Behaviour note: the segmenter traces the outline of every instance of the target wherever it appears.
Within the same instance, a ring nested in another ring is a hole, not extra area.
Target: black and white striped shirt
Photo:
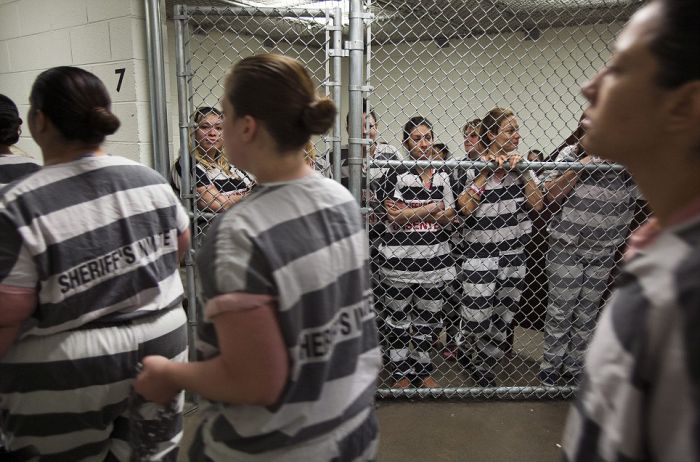
[[[639,194],[635,184],[629,174],[624,172],[592,170],[582,172],[574,188],[563,200],[560,211],[552,218],[549,227],[551,237],[579,247],[615,248],[625,241],[634,215],[634,203]],[[563,149],[556,159],[557,162],[574,162],[581,158],[577,153],[577,146],[570,146]],[[564,170],[552,170],[543,180],[549,181],[562,175]]]
[[[252,188],[254,182],[250,176],[244,172],[231,165],[231,175],[228,175],[217,166],[207,169],[198,161],[195,165],[193,178],[194,188],[205,187],[211,185],[215,186],[217,190],[220,194],[227,195],[246,193]],[[181,190],[182,174],[182,160],[178,159],[173,166],[171,172],[171,182],[174,189],[179,192]]]
[[[48,335],[76,328],[89,323],[112,322],[140,317],[153,311],[178,306],[183,296],[183,289],[178,272],[178,235],[189,227],[187,215],[165,180],[155,171],[124,158],[113,156],[87,156],[71,162],[44,167],[36,173],[5,188],[0,200],[0,284],[38,289],[38,306],[24,327],[22,335]]]
[[[525,190],[525,180],[519,173],[509,172],[499,180],[492,174],[487,181],[484,192],[477,207],[469,216],[461,218],[455,241],[457,245],[457,253],[468,258],[487,258],[497,256],[502,252],[521,251],[529,238],[532,226],[528,214]],[[463,188],[468,188],[474,181],[478,173],[475,169],[469,168],[461,184]]]
[[[28,157],[12,154],[6,154],[4,155],[0,155],[0,190],[6,185],[14,181],[32,173],[40,169],[41,167],[35,160]]]
[[[214,416],[205,427],[215,438],[213,451],[224,454],[245,456],[245,460],[269,460],[269,453],[325,435],[341,427],[347,420],[371,407],[376,387],[375,383],[381,364],[369,279],[367,240],[358,206],[349,192],[335,181],[314,174],[297,180],[259,185],[244,201],[235,205],[211,226],[197,259],[203,302],[226,293],[241,292],[275,297],[277,305],[279,324],[290,357],[290,374],[282,396],[274,407],[240,406],[213,403],[208,411]],[[219,353],[213,322],[206,320],[199,325],[198,350],[200,359],[211,358]],[[309,453],[309,460],[331,460],[331,455]]]
[[[385,220],[386,229],[381,239],[378,262],[382,271],[390,281],[412,284],[417,283],[433,284],[454,280],[456,273],[451,252],[449,233],[444,226],[437,223],[418,222],[401,225]],[[450,182],[449,174],[443,171],[435,171],[430,185],[425,185],[415,170],[399,170],[389,174],[379,194],[381,201],[388,199],[402,203],[411,209],[442,201],[446,210],[454,207],[455,200]]]

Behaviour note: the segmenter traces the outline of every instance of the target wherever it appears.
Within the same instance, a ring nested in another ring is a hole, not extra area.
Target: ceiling
[[[578,25],[605,24],[624,22],[642,4],[642,0],[403,0],[373,0],[371,8],[374,18],[372,25],[372,42],[376,44],[399,43],[434,40],[438,42],[453,39],[476,37],[486,34],[521,32],[529,38],[537,38],[543,29]],[[195,33],[206,34],[211,27],[226,28],[237,33],[252,35],[275,41],[309,38],[308,43],[324,43],[319,37],[325,32],[318,22],[300,13],[292,19],[264,17],[246,18],[231,16],[216,21],[210,16],[196,16]],[[344,29],[347,33],[347,0],[314,2],[294,0],[166,0],[167,17],[172,18],[174,4],[183,4],[199,8],[216,7],[245,6],[261,11],[268,8],[311,8],[315,9],[332,8],[344,4]]]

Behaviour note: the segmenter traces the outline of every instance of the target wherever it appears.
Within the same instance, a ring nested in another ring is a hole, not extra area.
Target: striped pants
[[[397,378],[418,376],[422,377],[430,375],[434,371],[433,358],[434,350],[433,346],[442,328],[442,311],[444,300],[443,288],[445,283],[433,284],[404,284],[386,281],[387,286],[384,298],[385,319],[383,323],[384,329],[383,335],[389,355],[389,362],[393,364],[393,375]]]
[[[38,455],[41,461],[91,461],[176,460],[182,432],[183,394],[168,408],[144,401],[131,390],[137,365],[146,355],[162,355],[177,361],[187,361],[187,342],[186,317],[183,309],[179,307],[117,326],[74,330],[41,337],[30,337],[17,342],[0,361],[0,427],[5,437],[7,449],[15,456],[13,460],[31,460]]]
[[[497,372],[496,367],[508,348],[506,343],[510,334],[515,313],[518,307],[523,287],[526,269],[524,248],[519,248],[509,251],[504,251],[497,256],[481,258],[464,258],[458,279],[461,283],[462,302],[461,306],[460,335],[457,342],[462,363],[494,378]]]
[[[595,329],[601,301],[610,274],[614,266],[615,248],[594,250],[581,248],[557,239],[550,239],[550,249],[547,255],[547,273],[549,280],[549,299],[545,323],[544,352],[541,367],[542,371],[548,371],[576,376],[581,372],[585,351]]]

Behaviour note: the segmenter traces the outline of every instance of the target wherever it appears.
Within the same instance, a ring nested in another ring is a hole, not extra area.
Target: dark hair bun
[[[16,143],[19,138],[19,128],[22,122],[15,104],[12,100],[4,95],[0,94],[0,145],[4,145],[8,146]]]
[[[302,122],[309,132],[311,134],[322,134],[327,132],[333,124],[337,110],[335,104],[328,98],[324,98],[320,99],[317,99],[309,104],[305,107],[302,116]]]
[[[89,132],[98,137],[103,137],[115,133],[120,126],[120,121],[115,115],[106,108],[102,107],[95,107],[90,112],[88,119]]]

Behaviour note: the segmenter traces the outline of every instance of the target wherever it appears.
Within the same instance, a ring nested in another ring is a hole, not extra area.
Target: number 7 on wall
[[[119,78],[116,89],[117,92],[121,92],[120,91],[123,81],[125,73],[126,68],[119,68],[114,70],[115,74],[119,74]]]

